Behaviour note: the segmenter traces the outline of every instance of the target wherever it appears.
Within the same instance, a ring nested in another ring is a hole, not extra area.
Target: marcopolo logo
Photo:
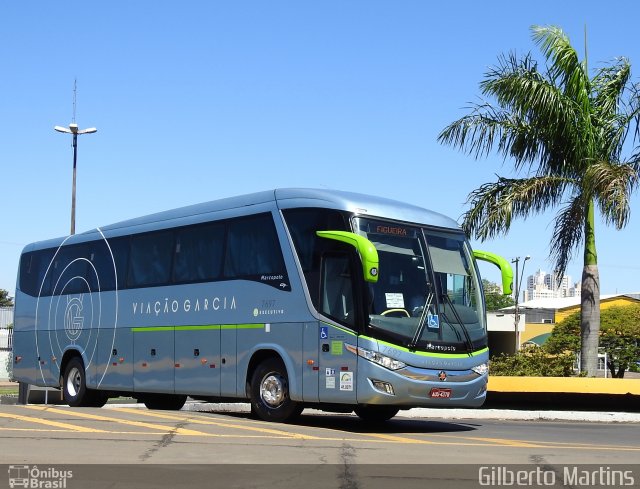
[[[73,474],[71,470],[61,470],[53,467],[49,467],[41,469],[37,466],[21,465],[9,465],[8,471],[9,483],[10,488],[20,487],[38,489],[63,489],[67,488],[67,480],[73,478]]]

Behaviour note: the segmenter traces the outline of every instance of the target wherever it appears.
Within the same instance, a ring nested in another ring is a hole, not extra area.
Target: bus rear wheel
[[[294,419],[303,411],[303,405],[290,399],[290,395],[287,371],[281,359],[272,357],[265,360],[258,365],[252,376],[250,387],[251,410],[253,414],[265,421],[284,422]]]
[[[63,397],[65,402],[72,407],[102,407],[107,401],[108,397],[105,393],[87,388],[86,383],[86,374],[83,362],[80,357],[74,357],[69,360],[64,372],[62,381]]]
[[[355,408],[354,411],[363,421],[371,423],[378,423],[387,421],[394,417],[399,412],[399,408],[391,406],[363,405]]]
[[[180,410],[185,404],[187,397],[186,395],[162,394],[149,394],[140,399],[149,410]]]

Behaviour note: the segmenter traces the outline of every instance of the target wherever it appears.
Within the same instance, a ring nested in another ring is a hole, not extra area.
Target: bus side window
[[[276,230],[271,215],[267,214],[259,215],[231,220],[228,227],[226,254],[224,266],[224,277],[229,278],[237,278],[264,275],[279,275],[286,276],[286,270]]]
[[[113,263],[115,262],[116,277],[114,277],[114,287],[121,290],[126,288],[128,266],[130,250],[130,237],[120,237],[115,238],[109,239],[109,245],[110,251],[108,256],[110,260],[112,260],[111,266],[113,267]]]
[[[200,225],[177,230],[173,275],[173,280],[178,283],[193,282],[218,279],[221,275],[223,259],[225,232],[225,224],[212,224],[208,225]]]
[[[321,267],[321,312],[328,316],[336,319],[343,323],[351,326],[355,326],[355,317],[354,296],[351,265],[349,255],[340,253],[341,254],[324,254]]]
[[[23,254],[20,267],[20,287],[22,291],[34,297],[51,295],[51,274],[47,272],[55,251],[55,249],[45,249]]]
[[[131,243],[130,260],[128,274],[128,286],[133,287],[160,285],[169,283],[171,274],[172,251],[174,247],[173,242],[173,233],[170,231],[164,231],[133,236]]]

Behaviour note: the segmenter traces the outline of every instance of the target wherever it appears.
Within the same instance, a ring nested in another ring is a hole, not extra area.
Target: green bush
[[[531,347],[520,351],[515,354],[502,354],[491,359],[490,364],[490,374],[496,376],[531,376],[554,377],[566,377],[574,375],[574,367],[576,356],[572,353],[564,353],[551,355],[541,348]]]

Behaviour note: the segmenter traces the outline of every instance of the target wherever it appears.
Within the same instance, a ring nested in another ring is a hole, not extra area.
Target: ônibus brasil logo
[[[8,469],[9,485],[10,488],[22,487],[26,488],[51,489],[67,489],[67,480],[72,478],[73,474],[71,470],[63,470],[52,467],[41,469],[37,466],[21,465],[9,465]]]

